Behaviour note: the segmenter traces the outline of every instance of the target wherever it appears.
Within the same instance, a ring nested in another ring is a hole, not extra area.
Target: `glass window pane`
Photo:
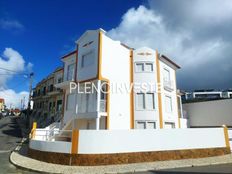
[[[145,71],[148,72],[153,72],[153,63],[146,63],[145,66]]]
[[[166,81],[170,81],[170,74],[169,70],[165,69],[164,70],[164,80]]]
[[[147,122],[147,127],[145,128],[150,129],[155,129],[156,127],[156,123],[154,122]]]
[[[145,107],[144,94],[142,93],[138,93],[137,96],[137,109],[145,109]]]
[[[154,93],[147,93],[146,96],[146,109],[152,110],[150,109],[155,109],[154,104]]]
[[[168,113],[172,112],[172,98],[168,96],[165,96],[165,108],[166,112],[170,112]]]
[[[165,125],[165,129],[170,129],[175,128],[175,123],[170,122],[166,122]]]
[[[145,122],[137,122],[136,124],[136,128],[139,129],[145,129]]]
[[[81,65],[81,67],[86,67],[92,65],[94,62],[93,52],[92,51],[82,56]]]
[[[136,63],[136,72],[143,72],[144,70],[144,64],[142,63]]]
[[[69,65],[68,66],[67,79],[68,80],[74,80],[74,68],[75,64],[71,64]]]

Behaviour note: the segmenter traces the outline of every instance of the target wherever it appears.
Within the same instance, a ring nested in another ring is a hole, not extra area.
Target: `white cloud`
[[[20,21],[14,20],[0,19],[0,28],[7,30],[22,30],[24,29],[24,25],[19,22]]]
[[[0,86],[6,86],[6,84],[7,80],[11,79],[16,73],[19,73],[25,70],[25,61],[21,55],[15,50],[11,48],[6,48],[3,53],[2,57],[0,57]],[[12,72],[5,70],[6,69],[12,70]]]
[[[231,57],[232,51],[232,43],[230,39],[232,33],[227,24],[232,22],[232,5],[231,1],[212,0],[198,1],[187,1],[183,0],[177,1],[167,1],[149,1],[148,8],[142,5],[137,8],[130,8],[122,17],[121,23],[116,27],[110,30],[107,34],[114,39],[119,40],[135,48],[146,46],[157,49],[163,54],[165,54],[182,66],[182,69],[178,75],[179,83],[181,88],[226,88],[232,85],[228,82],[232,80],[227,70],[232,67]]]
[[[28,103],[28,99],[29,93],[26,91],[24,91],[17,93],[13,90],[12,89],[8,89],[3,91],[0,90],[0,94],[1,98],[4,98],[5,99],[5,103],[8,108],[12,107],[13,108],[20,108],[21,110],[22,105],[20,105],[24,103],[24,107],[26,107]]]
[[[23,99],[25,95],[27,99],[28,97],[28,92],[24,91],[18,93],[13,90],[15,89],[7,89],[7,82],[9,82],[15,75],[21,74],[23,78],[23,73],[28,73],[32,71],[33,64],[29,62],[27,65],[22,55],[18,52],[15,50],[11,48],[6,48],[0,58],[0,98],[4,98],[8,107],[10,107],[10,104],[15,106],[16,107],[20,107],[21,105],[21,99]],[[15,84],[19,83],[16,79]],[[18,79],[21,80],[23,79]]]

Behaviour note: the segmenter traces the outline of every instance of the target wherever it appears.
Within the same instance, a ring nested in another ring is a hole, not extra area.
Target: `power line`
[[[18,73],[18,71],[13,70],[5,68],[0,67],[0,69],[7,71],[14,72],[14,73]]]

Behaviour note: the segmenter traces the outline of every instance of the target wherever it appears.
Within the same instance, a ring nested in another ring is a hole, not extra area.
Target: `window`
[[[156,129],[156,122],[152,121],[136,121],[136,129]]]
[[[141,110],[145,109],[145,94],[143,93],[137,93],[137,104],[136,108],[139,110]]]
[[[75,94],[68,94],[67,96],[66,109],[67,110],[74,110],[75,108]]]
[[[155,109],[155,98],[154,93],[137,93],[136,96],[136,104],[137,102],[136,109],[139,110],[151,110]]]
[[[156,123],[154,122],[149,122],[151,121],[147,122],[146,129],[156,129]]]
[[[62,109],[62,100],[58,100],[57,103],[56,111],[57,109],[57,111],[61,111]]]
[[[169,113],[172,112],[172,98],[169,96],[165,96],[165,111]]]
[[[138,62],[140,63],[135,63],[135,72],[153,72],[153,63],[151,63],[147,62],[149,63],[142,62]]]
[[[154,93],[147,93],[146,96],[146,109],[151,110],[155,109],[154,102]]]
[[[68,64],[67,72],[68,70],[67,75],[67,80],[69,81],[70,80],[74,80],[74,68],[75,64],[70,64],[69,66]]]
[[[153,63],[145,63],[145,71],[148,72],[153,72]]]
[[[164,81],[170,81],[170,71],[169,70],[165,68],[164,71]]]
[[[170,129],[175,128],[175,123],[171,122],[165,122],[165,129]]]
[[[83,55],[81,61],[81,66],[82,68],[85,67],[89,66],[93,64],[94,64],[94,62],[93,51],[89,52]]]
[[[143,72],[144,70],[144,63],[136,63],[136,72]]]
[[[146,127],[146,122],[137,122],[136,127],[138,129],[145,129]]]

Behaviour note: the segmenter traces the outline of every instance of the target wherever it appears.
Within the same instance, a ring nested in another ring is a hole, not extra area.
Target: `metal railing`
[[[35,140],[48,141],[54,141],[57,139],[55,138],[60,139],[62,138],[63,140],[61,141],[64,141],[64,139],[70,139],[72,134],[72,130],[60,130],[54,126],[50,129],[35,129],[34,135],[33,139]]]

